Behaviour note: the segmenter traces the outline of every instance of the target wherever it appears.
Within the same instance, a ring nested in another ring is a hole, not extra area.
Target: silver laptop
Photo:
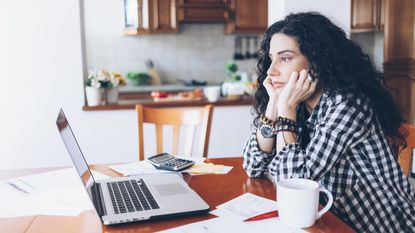
[[[152,174],[139,176],[119,177],[106,180],[95,181],[81,150],[62,109],[61,109],[56,122],[63,141],[78,173],[94,206],[97,213],[100,217],[103,224],[107,225],[161,218],[167,218],[185,215],[201,214],[209,212],[209,206],[195,191],[191,189],[185,181],[177,173],[170,173]]]

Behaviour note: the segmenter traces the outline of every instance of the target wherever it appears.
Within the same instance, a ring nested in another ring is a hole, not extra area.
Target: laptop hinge
[[[102,194],[101,185],[98,183],[94,183],[91,188],[91,191],[93,198],[92,198],[95,209],[96,209],[99,216],[102,216],[107,214],[106,212],[105,203],[104,203]]]

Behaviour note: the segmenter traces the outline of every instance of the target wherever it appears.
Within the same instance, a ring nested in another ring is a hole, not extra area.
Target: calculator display
[[[151,160],[155,162],[156,163],[160,163],[166,161],[170,159],[172,159],[173,156],[169,154],[165,153],[163,154],[161,154],[151,158]]]

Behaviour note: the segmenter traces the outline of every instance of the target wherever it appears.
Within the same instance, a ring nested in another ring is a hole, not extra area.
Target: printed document
[[[211,211],[211,213],[217,216],[230,218],[234,218],[242,221],[248,218],[272,211],[277,210],[277,203],[276,201],[265,198],[250,193],[246,193],[225,203],[218,206],[216,210]]]
[[[277,205],[276,201],[265,198],[250,193],[246,193],[242,195],[218,206],[217,209],[209,212],[219,217],[216,218],[189,224],[166,230],[160,232],[167,233],[213,233],[236,232],[240,233],[265,232],[299,233],[308,232],[301,229],[283,226],[277,217],[255,221],[243,222],[244,219],[275,210],[277,210]]]
[[[44,215],[76,216],[85,210],[93,209],[92,203],[87,195],[84,187],[79,178],[79,176],[74,168],[63,169],[7,180],[0,181],[0,218],[6,218],[23,216]],[[97,180],[109,178],[110,177],[92,170],[93,175]]]

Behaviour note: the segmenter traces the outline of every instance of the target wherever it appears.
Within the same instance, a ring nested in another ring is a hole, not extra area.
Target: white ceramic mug
[[[303,228],[312,226],[315,222],[318,219],[329,210],[333,203],[333,198],[331,193],[327,189],[321,188],[317,182],[309,179],[293,178],[291,179],[284,179],[277,182],[277,199],[279,216],[280,220],[284,225]],[[324,192],[328,197],[328,201],[325,207],[318,212],[319,200],[319,192]]]
[[[220,87],[218,86],[212,86],[208,87],[205,87],[204,89],[204,93],[209,102],[214,102],[218,100],[220,96]]]

